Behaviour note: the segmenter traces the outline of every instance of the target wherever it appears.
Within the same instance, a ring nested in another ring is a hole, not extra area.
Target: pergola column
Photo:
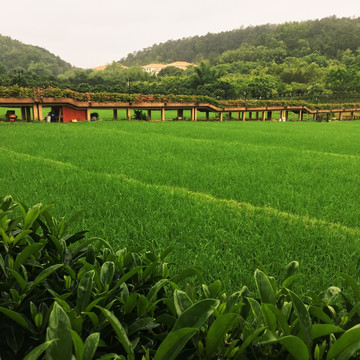
[[[31,121],[31,107],[27,106],[26,109],[26,121],[29,122]]]
[[[113,121],[114,121],[118,120],[118,116],[117,109],[113,109]]]
[[[26,107],[23,107],[22,105],[21,110],[21,117],[22,121],[26,121],[27,120],[26,117]]]
[[[131,108],[126,108],[126,119],[129,120],[131,119]]]
[[[242,114],[242,121],[246,121],[246,111],[243,111]]]
[[[237,120],[240,120],[240,112],[237,112]]]
[[[317,112],[314,112],[313,117],[313,121],[316,121],[317,116]]]
[[[303,111],[301,108],[298,115],[298,121],[302,121],[303,119]]]
[[[205,112],[205,119],[208,120],[209,120],[209,112],[207,109]]]
[[[340,111],[339,114],[339,120],[343,120],[343,111]]]
[[[163,108],[161,108],[161,121],[165,121],[165,109]]]
[[[249,116],[248,115],[249,120],[252,120],[252,112],[250,111],[248,112]]]
[[[147,121],[151,121],[151,110],[149,110],[151,109],[147,110]]]
[[[40,122],[43,118],[42,104],[37,104],[38,115],[38,119]]]
[[[354,111],[351,111],[350,114],[350,120],[354,120]]]
[[[266,113],[264,110],[262,113],[262,121],[265,121],[266,119]]]
[[[223,114],[221,111],[219,114],[219,121],[222,122],[223,120]]]
[[[90,108],[87,108],[86,111],[86,120],[89,121],[91,120],[91,113]],[[61,112],[59,115],[59,121],[60,123]]]
[[[32,107],[33,116],[33,120],[36,121],[38,120],[38,111],[37,106],[35,103]]]
[[[228,119],[231,120],[232,118],[232,112],[229,112],[228,115]]]
[[[272,111],[267,111],[267,120],[271,120],[272,118]]]
[[[192,107],[194,108],[191,108],[191,121],[197,121],[197,111],[196,107]]]

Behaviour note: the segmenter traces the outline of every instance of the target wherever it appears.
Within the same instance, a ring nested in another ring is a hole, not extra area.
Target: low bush
[[[360,357],[360,285],[349,276],[342,274],[352,292],[351,296],[345,295],[338,287],[331,287],[321,294],[301,294],[295,286],[299,267],[296,261],[289,263],[278,283],[264,269],[255,271],[254,278],[259,293],[252,296],[246,286],[232,294],[226,294],[219,280],[206,286],[198,269],[190,268],[177,275],[171,274],[166,258],[172,248],[159,252],[153,249],[133,248],[114,249],[103,239],[87,237],[85,231],[69,234],[69,228],[76,215],[67,221],[50,216],[49,207],[38,204],[30,208],[8,196],[0,199],[0,355],[2,359],[127,359],[317,359],[347,359]]]

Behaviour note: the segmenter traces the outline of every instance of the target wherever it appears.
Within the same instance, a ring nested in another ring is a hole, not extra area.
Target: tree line
[[[355,19],[330,17],[321,20],[287,23],[280,25],[266,25],[236,30],[229,32],[185,39],[157,45],[136,54],[131,54],[121,63],[131,65],[124,69],[119,62],[113,62],[104,71],[78,69],[60,62],[61,68],[51,69],[50,65],[57,61],[40,63],[29,62],[17,67],[17,73],[0,61],[0,85],[13,85],[20,82],[20,86],[35,87],[52,87],[67,88],[82,92],[119,92],[124,93],[206,95],[221,99],[237,99],[241,98],[264,99],[293,98],[317,100],[323,102],[339,100],[358,100],[360,85],[360,18]],[[173,67],[164,68],[157,76],[143,71],[140,64],[162,60],[166,63],[175,60],[193,61],[197,58],[202,60],[195,66],[183,70]],[[167,57],[159,57],[159,50],[168,48]]]

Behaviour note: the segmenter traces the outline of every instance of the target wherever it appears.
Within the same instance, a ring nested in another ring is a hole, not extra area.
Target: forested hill
[[[63,60],[59,57],[40,47],[24,44],[18,40],[14,40],[9,37],[0,35],[0,73],[2,68],[8,71],[14,70],[15,69],[29,71],[44,75],[57,75],[64,72],[72,67],[71,65]]]
[[[214,34],[210,33],[204,36],[198,36],[174,40],[170,40],[130,54],[118,62],[128,66],[135,65],[142,65],[153,62],[169,63],[178,60],[182,60],[196,63],[205,59],[215,59],[226,51],[239,49],[245,44],[257,47],[262,46],[272,50],[276,49],[279,54],[273,54],[275,62],[277,57],[302,57],[316,52],[328,58],[333,58],[337,56],[338,51],[343,51],[349,49],[353,51],[360,47],[360,18],[338,18],[333,16],[317,20],[312,20],[300,22],[291,22],[278,25],[270,25],[252,26]]]

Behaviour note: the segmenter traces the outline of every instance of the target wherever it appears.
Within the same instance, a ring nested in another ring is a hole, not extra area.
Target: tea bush
[[[38,204],[30,208],[8,196],[0,199],[0,353],[1,359],[131,359],[295,359],[347,359],[360,357],[360,285],[347,274],[341,274],[353,292],[346,296],[338,287],[331,287],[321,294],[303,294],[295,287],[299,265],[294,260],[287,267],[278,283],[262,269],[255,270],[254,279],[259,294],[252,295],[246,286],[234,293],[226,294],[219,280],[209,285],[205,285],[199,269],[190,268],[177,275],[172,275],[166,259],[171,247],[160,253],[153,249],[133,248],[114,249],[104,239],[87,237],[85,231],[69,234],[69,226],[77,217],[56,219],[49,214],[50,207]]]

